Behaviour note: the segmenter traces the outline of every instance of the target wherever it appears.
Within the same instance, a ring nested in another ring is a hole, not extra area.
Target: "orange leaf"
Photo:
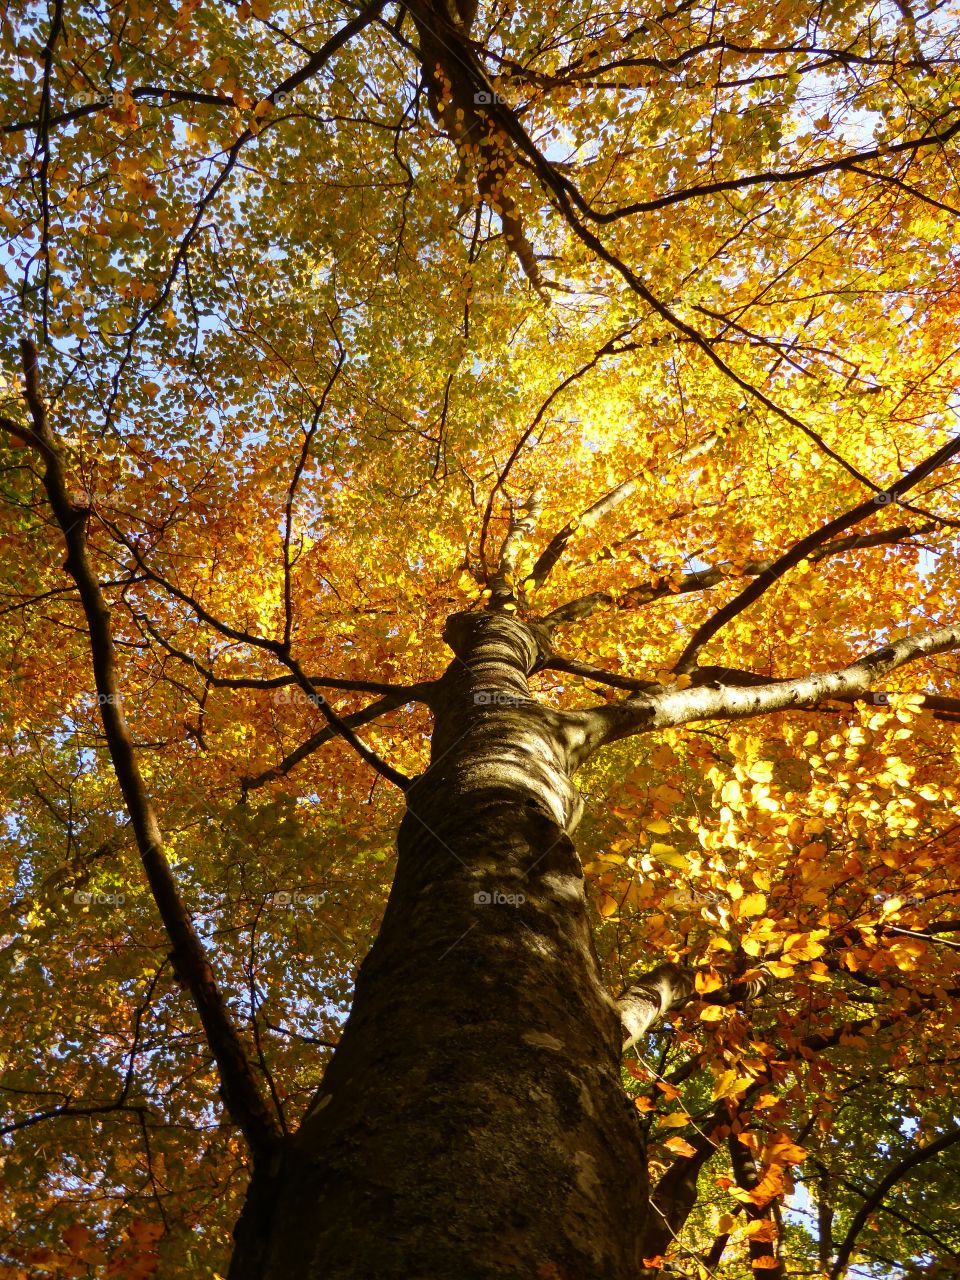
[[[686,1141],[677,1136],[667,1139],[663,1145],[676,1154],[683,1156],[692,1156],[696,1154],[696,1148]]]

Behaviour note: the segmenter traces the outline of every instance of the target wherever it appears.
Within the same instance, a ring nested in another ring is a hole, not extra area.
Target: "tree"
[[[957,724],[960,719],[956,456],[958,31],[946,6],[748,3],[512,8],[422,1],[354,7],[50,3],[5,15],[3,58],[4,601],[3,1161],[0,1275],[301,1277],[534,1276],[546,1280],[809,1274],[948,1275],[957,1257],[958,894]]]

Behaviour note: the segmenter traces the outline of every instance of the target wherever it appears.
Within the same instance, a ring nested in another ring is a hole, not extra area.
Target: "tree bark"
[[[352,1010],[317,1097],[272,1174],[256,1180],[240,1223],[230,1280],[307,1280],[530,1276],[550,1280],[633,1280],[641,1268],[640,1243],[647,1206],[646,1166],[638,1119],[621,1087],[619,1067],[623,1034],[617,1006],[603,985],[592,939],[579,861],[571,837],[582,807],[571,776],[582,745],[577,723],[532,701],[526,677],[547,654],[535,629],[504,613],[451,617],[445,634],[456,656],[437,689],[431,765],[407,792],[408,809],[399,830],[396,874],[379,937],[360,968]]]

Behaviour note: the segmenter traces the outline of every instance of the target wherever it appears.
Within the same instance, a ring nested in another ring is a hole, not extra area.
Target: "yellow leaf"
[[[675,1100],[680,1097],[679,1091],[667,1081],[659,1079],[655,1081],[656,1087],[662,1091],[666,1100],[671,1101]]]
[[[744,1236],[757,1241],[772,1242],[775,1238],[775,1225],[771,1218],[757,1219],[744,1227]]]
[[[619,907],[618,901],[608,894],[603,894],[601,898],[599,910],[602,917],[608,918],[614,915],[617,911]]]
[[[653,795],[666,805],[672,807],[679,803],[683,798],[683,793],[673,787],[666,785],[661,785],[652,790]]]
[[[753,781],[759,783],[766,783],[772,780],[774,769],[773,762],[760,760],[753,764],[748,770],[748,777]]]
[[[806,1159],[807,1155],[806,1150],[795,1143],[785,1134],[776,1134],[768,1143],[764,1153],[765,1160],[783,1165],[800,1163]]]
[[[688,865],[686,858],[676,850],[674,846],[660,842],[653,842],[649,849],[650,855],[666,865],[681,870],[686,870]]]
[[[718,1235],[729,1235],[735,1228],[736,1224],[736,1220],[732,1214],[722,1214],[719,1218],[717,1223],[716,1230]]]
[[[723,1008],[717,1005],[708,1005],[700,1012],[700,1020],[706,1022],[717,1022],[723,1019]]]
[[[671,1128],[685,1127],[689,1123],[690,1118],[686,1113],[680,1112],[676,1112],[661,1117],[658,1122],[658,1127]]]
[[[666,770],[674,767],[677,762],[675,754],[671,748],[665,744],[661,744],[654,748],[650,754],[650,760],[653,766],[659,770]]]
[[[735,780],[730,780],[725,783],[721,789],[721,798],[724,803],[730,805],[735,805],[739,803],[742,798],[742,794],[739,782]]]
[[[735,1070],[727,1070],[722,1073],[716,1082],[713,1091],[713,1098],[717,1100],[727,1097],[732,1097],[750,1087],[753,1082],[750,1077],[739,1077]]]
[[[766,897],[763,893],[754,892],[744,896],[739,905],[739,916],[742,918],[762,915],[766,911],[767,901]]]
[[[731,1185],[728,1189],[729,1194],[741,1203],[746,1204],[753,1204],[754,1200],[752,1194],[748,1191],[742,1188]]]
[[[662,819],[656,819],[644,825],[644,829],[650,833],[660,835],[669,834],[672,829],[670,824]]]

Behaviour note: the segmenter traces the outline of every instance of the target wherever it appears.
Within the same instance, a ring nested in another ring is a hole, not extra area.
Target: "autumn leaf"
[[[754,1081],[749,1077],[739,1076],[735,1070],[729,1070],[722,1073],[715,1082],[713,1089],[713,1097],[718,1100],[727,1097],[734,1097],[751,1086]]]
[[[739,914],[742,918],[759,916],[765,912],[767,907],[767,900],[764,894],[753,892],[745,895],[739,902]]]
[[[665,1140],[663,1145],[675,1154],[682,1156],[692,1156],[696,1154],[696,1148],[688,1142],[680,1137],[675,1136]]]
[[[677,1112],[661,1116],[658,1121],[658,1125],[665,1128],[682,1127],[690,1123],[690,1117],[685,1113],[681,1112]]]

